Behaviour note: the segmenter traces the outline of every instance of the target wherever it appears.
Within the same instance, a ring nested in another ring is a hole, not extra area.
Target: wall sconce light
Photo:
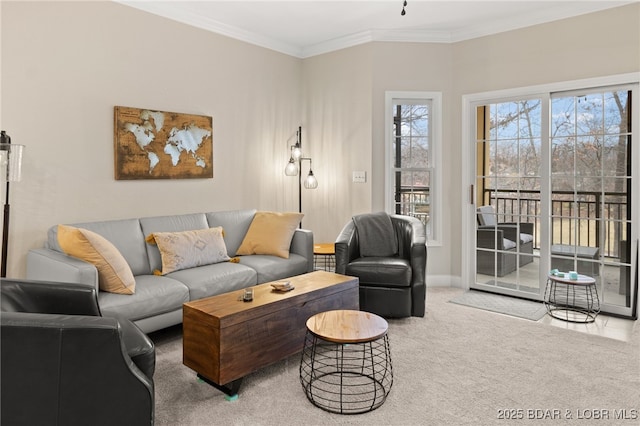
[[[6,182],[5,202],[4,206],[3,223],[2,255],[0,269],[0,277],[6,277],[8,243],[10,210],[9,198],[10,182],[21,180],[21,174],[22,154],[24,145],[12,144],[10,137],[4,130],[0,132],[0,173]]]
[[[310,165],[309,171],[304,181],[304,187],[307,189],[315,189],[318,187],[318,183],[312,171],[312,159],[308,157],[303,157],[302,148],[302,132],[301,125],[298,129],[296,136],[296,141],[295,145],[290,146],[291,155],[288,163],[285,168],[285,175],[290,176],[298,176],[299,180],[299,195],[298,199],[299,203],[299,212],[302,213],[302,187],[303,183],[302,178],[302,161],[309,161]]]

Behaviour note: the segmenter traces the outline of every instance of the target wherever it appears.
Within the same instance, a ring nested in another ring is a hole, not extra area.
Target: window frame
[[[441,204],[441,175],[442,169],[441,165],[442,139],[442,92],[422,91],[385,91],[385,98],[385,210],[390,214],[395,214],[395,170],[393,149],[395,136],[393,132],[394,119],[394,103],[405,101],[415,104],[422,102],[431,104],[429,119],[430,132],[429,150],[430,166],[426,169],[430,174],[429,199],[430,218],[427,227],[427,240],[430,246],[442,246],[441,215],[442,208]]]

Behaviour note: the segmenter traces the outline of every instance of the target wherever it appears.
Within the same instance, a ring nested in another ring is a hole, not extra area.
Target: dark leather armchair
[[[154,421],[154,395],[153,376],[155,368],[155,349],[152,341],[129,320],[100,317],[95,287],[83,285],[7,279],[0,279],[1,373],[1,419],[3,424],[20,425],[152,425]]]
[[[337,273],[358,277],[360,285],[360,309],[386,317],[405,317],[412,316],[423,317],[425,313],[426,285],[426,264],[427,256],[425,227],[421,221],[413,217],[398,215],[389,215],[393,229],[392,233],[397,241],[397,254],[388,256],[361,256],[360,239],[354,219],[345,225],[335,242],[336,268]],[[368,215],[359,215],[360,218]]]

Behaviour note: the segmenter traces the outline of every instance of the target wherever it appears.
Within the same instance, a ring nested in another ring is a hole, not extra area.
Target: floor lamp
[[[318,183],[312,171],[312,159],[308,157],[303,157],[302,150],[302,131],[301,126],[298,129],[296,136],[296,144],[291,146],[290,145],[291,154],[290,159],[285,169],[285,175],[290,176],[298,176],[299,183],[298,187],[299,191],[298,197],[299,213],[302,213],[302,188],[303,184],[302,175],[302,161],[310,161],[309,171],[304,181],[304,187],[307,189],[315,189],[318,187]]]
[[[3,169],[3,173],[6,183],[5,202],[4,206],[3,223],[2,256],[0,270],[0,277],[6,277],[9,230],[10,207],[9,198],[10,182],[16,181],[20,181],[21,177],[22,152],[25,145],[11,144],[11,137],[3,130],[0,133],[0,168]]]

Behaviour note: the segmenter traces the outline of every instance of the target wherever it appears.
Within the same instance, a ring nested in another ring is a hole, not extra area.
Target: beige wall
[[[1,125],[17,143],[26,144],[23,181],[11,186],[11,231],[9,276],[23,276],[27,249],[41,246],[47,228],[56,223],[250,207],[278,210],[297,210],[297,179],[284,176],[283,170],[288,158],[288,140],[302,124],[305,154],[311,157],[320,188],[314,191],[303,189],[304,226],[313,230],[317,241],[332,241],[351,215],[384,208],[384,91],[391,90],[441,91],[443,95],[443,191],[447,196],[441,226],[443,246],[429,248],[428,272],[442,283],[459,281],[462,209],[461,178],[461,97],[465,94],[640,70],[640,4],[454,44],[372,43],[301,60],[197,29],[111,2],[22,3],[2,1],[1,6]],[[214,121],[214,179],[159,181],[115,181],[113,177],[113,106],[117,105],[211,115]],[[367,184],[351,183],[351,172],[361,170],[367,171]]]
[[[452,187],[451,175],[459,172],[459,159],[451,157],[451,146],[453,142],[450,138],[450,129],[454,123],[451,111],[452,100],[451,46],[447,44],[419,43],[375,43],[375,49],[373,97],[373,117],[372,124],[374,129],[372,167],[373,171],[373,194],[372,203],[374,210],[383,210],[385,205],[384,195],[385,187],[385,140],[384,133],[385,129],[384,112],[386,91],[427,91],[442,92],[442,152],[438,155],[442,160],[442,190],[444,194],[459,194],[459,187]],[[452,243],[459,237],[453,232],[459,225],[450,219],[451,210],[459,207],[455,196],[447,196],[443,198],[442,215],[437,232],[443,245],[437,246],[430,244],[428,252],[428,266],[429,284],[448,283],[447,279],[451,274],[452,267],[451,262],[455,262],[459,259],[450,253],[451,249],[460,245]]]
[[[303,66],[305,116],[308,123],[307,145],[314,163],[314,172],[319,182],[318,190],[303,190],[303,210],[307,216],[303,224],[314,231],[314,239],[319,242],[333,242],[344,225],[356,214],[371,211],[371,186],[369,177],[371,173],[372,139],[371,52],[372,46],[368,44],[306,59]],[[367,171],[367,183],[352,183],[352,171]]]
[[[11,185],[11,224],[8,276],[24,276],[26,250],[43,244],[48,227],[61,223],[251,207],[279,210],[298,210],[292,181],[285,181],[283,169],[288,157],[285,141],[294,133],[301,119],[301,60],[204,31],[112,2],[2,2],[2,7],[2,119],[0,124],[11,136],[14,143],[25,144],[22,182]],[[115,105],[208,115],[213,116],[214,179],[151,181],[115,181],[113,166],[113,109]]]

